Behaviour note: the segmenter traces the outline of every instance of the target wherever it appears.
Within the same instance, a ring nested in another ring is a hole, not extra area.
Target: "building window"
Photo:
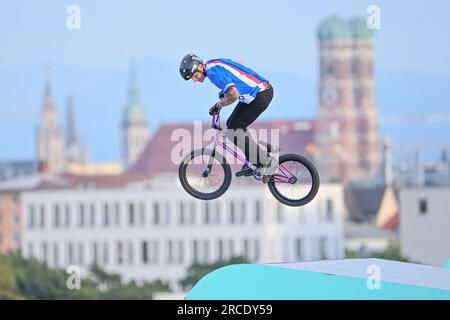
[[[90,226],[93,227],[95,226],[95,206],[96,205],[92,204],[90,206]]]
[[[79,265],[84,265],[84,244],[80,242],[78,245],[78,252],[79,256],[78,257],[78,261]]]
[[[171,204],[168,202],[166,202],[165,205],[165,223],[166,225],[170,225],[171,221]]]
[[[335,73],[335,69],[333,64],[331,63],[330,63],[327,68],[327,74],[331,76]]]
[[[198,242],[197,240],[193,240],[192,243],[193,260],[193,263],[197,263],[198,261]]]
[[[230,258],[234,257],[235,255],[235,244],[234,240],[230,239],[228,243],[229,249]]]
[[[140,217],[140,223],[143,227],[146,223],[146,212],[145,205],[144,203],[140,203],[139,205]]]
[[[73,243],[69,242],[68,244],[67,259],[69,265],[75,264],[74,263],[74,247]]]
[[[258,224],[262,222],[262,209],[261,202],[260,200],[256,200],[255,203],[255,217],[254,221],[257,225]]]
[[[134,205],[131,203],[129,203],[128,206],[128,223],[131,227],[132,226],[135,224],[135,214]]]
[[[117,202],[114,206],[115,212],[115,222],[116,226],[120,226],[120,206]]]
[[[104,226],[109,226],[110,224],[109,206],[106,202],[103,206],[103,222]]]
[[[327,248],[327,241],[326,237],[322,236],[319,241],[319,245],[320,259],[328,259]]]
[[[183,262],[184,258],[184,242],[180,240],[178,244],[178,262],[181,263]]]
[[[246,221],[246,205],[245,201],[242,201],[241,204],[241,224],[244,224]]]
[[[92,259],[93,265],[98,265],[98,244],[96,242],[92,242]]]
[[[147,264],[148,262],[148,243],[147,241],[143,241],[141,244],[141,252],[142,262],[143,264]]]
[[[260,243],[258,239],[255,239],[254,244],[254,252],[255,250],[254,255],[255,261],[258,261],[260,258]]]
[[[230,211],[229,220],[230,224],[234,224],[235,222],[235,204],[232,200],[230,203]]]
[[[13,217],[12,221],[14,225],[18,225],[20,223],[20,219],[18,214],[15,214]]]
[[[132,242],[129,242],[128,245],[128,264],[130,264],[130,265],[134,263],[134,246]]]
[[[79,207],[79,225],[80,227],[84,227],[85,223],[85,208],[83,204],[80,204]]]
[[[54,227],[56,228],[60,226],[61,219],[60,214],[60,207],[58,205],[54,205],[53,209],[54,211]]]
[[[218,201],[214,204],[216,204],[215,219],[215,222],[216,224],[220,224],[221,220],[221,202]]]
[[[224,258],[224,245],[223,240],[219,239],[217,242],[218,261],[219,260],[223,260]]]
[[[19,246],[20,244],[21,238],[19,234],[15,233],[13,237],[13,242],[15,246]]]
[[[160,222],[160,208],[158,203],[154,203],[153,219],[153,223],[154,225],[158,225]]]
[[[326,218],[328,222],[333,222],[334,218],[334,208],[332,199],[327,199],[326,202]]]
[[[19,193],[13,193],[12,198],[13,203],[17,205],[19,202]]]
[[[116,259],[118,265],[122,265],[124,260],[123,243],[119,241],[119,242],[116,243],[116,248],[117,248],[116,252],[117,256],[117,261]]]
[[[419,214],[424,215],[426,215],[428,212],[428,201],[425,199],[419,199],[419,204],[418,202],[419,210]]]
[[[70,205],[66,204],[65,209],[65,224],[66,228],[69,228],[70,226]]]
[[[209,204],[210,203],[206,202],[204,204],[204,224],[209,224],[210,222],[210,209]]]
[[[196,222],[196,203],[192,202],[190,204],[190,221],[191,225],[194,225]]]
[[[40,208],[40,226],[42,229],[45,228],[45,209],[44,205],[41,205]]]
[[[203,261],[204,263],[208,263],[209,261],[209,242],[208,240],[204,240],[203,243]]]
[[[150,257],[150,261],[153,263],[158,263],[159,261],[159,242],[157,241],[152,241],[151,244]]]
[[[107,242],[104,242],[103,245],[103,264],[106,265],[108,264],[109,260],[109,246]]]
[[[57,267],[59,266],[59,248],[58,243],[54,243],[53,246],[53,254],[54,266]]]
[[[167,243],[167,250],[166,263],[171,264],[173,261],[173,242],[170,240],[168,240]]]
[[[34,228],[35,224],[35,207],[33,205],[29,205],[28,208],[28,226],[30,229]]]
[[[185,223],[185,212],[184,208],[185,210],[184,204],[185,203],[181,202],[179,204],[179,217],[178,222],[181,226],[182,225]]]
[[[243,242],[243,255],[245,259],[249,259],[250,254],[249,245],[249,241],[248,239],[244,239]]]
[[[296,238],[295,240],[294,251],[295,249],[294,255],[297,260],[302,260],[304,259],[303,252],[303,242],[302,238]]]
[[[47,263],[48,261],[48,250],[47,243],[43,242],[42,244],[41,242],[41,252],[42,252],[41,256],[43,260]]]

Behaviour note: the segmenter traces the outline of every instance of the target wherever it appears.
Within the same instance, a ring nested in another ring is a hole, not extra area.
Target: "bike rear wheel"
[[[181,161],[179,168],[179,179],[183,188],[191,195],[196,198],[203,200],[212,200],[218,198],[224,194],[230,186],[232,177],[230,166],[226,162],[224,158],[221,154],[210,149],[203,148],[201,149],[193,150]],[[208,165],[210,165],[210,170],[208,170]]]
[[[317,171],[313,164],[309,160],[302,156],[294,154],[287,154],[281,156],[279,159],[279,166],[275,174],[285,176],[285,174],[280,169],[280,165],[286,171],[296,178],[295,183],[291,183],[269,180],[268,185],[270,191],[275,198],[282,203],[291,206],[301,206],[305,205],[314,199],[318,191],[320,182],[319,176]]]

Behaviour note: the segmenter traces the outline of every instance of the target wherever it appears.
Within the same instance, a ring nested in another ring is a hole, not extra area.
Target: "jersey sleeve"
[[[208,70],[208,71],[207,75],[211,82],[224,92],[225,95],[231,88],[236,87],[228,73],[223,67],[219,66],[215,66]]]

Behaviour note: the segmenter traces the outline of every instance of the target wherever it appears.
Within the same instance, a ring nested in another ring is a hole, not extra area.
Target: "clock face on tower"
[[[337,104],[338,100],[338,94],[336,90],[331,88],[329,88],[323,90],[321,99],[323,105],[329,107],[333,105]]]

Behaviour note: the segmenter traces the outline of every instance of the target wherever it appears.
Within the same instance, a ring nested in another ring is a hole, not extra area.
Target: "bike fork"
[[[203,177],[208,177],[211,171],[214,159],[216,150],[216,145],[213,146],[212,152],[209,158],[207,168],[202,174]]]

